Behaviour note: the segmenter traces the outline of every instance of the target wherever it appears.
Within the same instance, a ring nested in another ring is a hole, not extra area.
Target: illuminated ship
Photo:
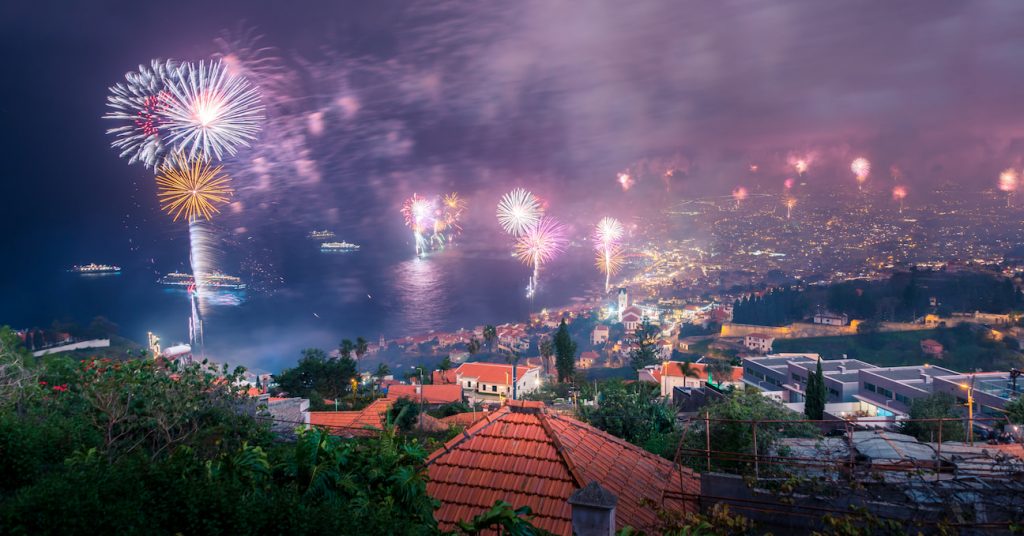
[[[214,272],[210,274],[206,277],[206,287],[237,290],[242,290],[246,288],[246,284],[241,279],[237,277]],[[193,275],[185,273],[173,272],[167,274],[157,281],[161,284],[171,286],[192,287],[195,283]]]
[[[359,245],[342,241],[342,242],[323,242],[320,247],[322,252],[341,252],[356,251],[360,249]]]
[[[333,238],[336,236],[335,233],[329,230],[314,230],[307,235],[309,239],[318,240],[328,240]]]
[[[108,265],[91,263],[84,265],[74,265],[69,271],[73,273],[84,274],[112,274],[121,272],[121,267],[113,265]]]

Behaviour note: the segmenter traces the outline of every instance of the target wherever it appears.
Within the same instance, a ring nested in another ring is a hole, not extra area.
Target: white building
[[[752,333],[744,336],[744,346],[750,350],[761,353],[767,353],[771,352],[774,339],[772,336],[761,333]]]
[[[607,342],[609,337],[609,327],[606,325],[597,325],[594,329],[591,335],[591,344],[594,345],[603,344]]]
[[[835,326],[845,326],[849,324],[849,317],[845,314],[841,314],[841,315],[828,312],[818,312],[813,318],[813,323],[815,324]]]
[[[512,395],[512,376],[513,366],[508,364],[486,363],[464,363],[455,370],[456,382],[462,386],[467,395],[474,393],[496,396],[504,396],[508,397]],[[517,395],[521,395],[535,391],[541,385],[540,376],[541,368],[536,366],[518,365],[516,369],[516,385]]]

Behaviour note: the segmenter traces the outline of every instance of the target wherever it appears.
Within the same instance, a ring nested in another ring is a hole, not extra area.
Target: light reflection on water
[[[449,281],[443,276],[438,264],[442,263],[440,255],[422,258],[413,258],[395,265],[392,271],[392,276],[396,282],[395,291],[397,297],[399,321],[408,327],[410,334],[421,333],[441,328],[451,309],[451,299],[449,291]]]

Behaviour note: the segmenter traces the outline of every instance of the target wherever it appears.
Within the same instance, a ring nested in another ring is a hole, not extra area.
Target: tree
[[[355,344],[351,340],[347,339],[343,339],[339,346],[339,356],[342,358],[351,358],[352,353],[355,349]]]
[[[567,381],[573,376],[577,346],[576,342],[571,339],[566,321],[563,317],[560,323],[558,330],[554,338],[554,347],[556,359],[555,364],[559,382]]]
[[[366,339],[359,335],[356,340],[354,352],[357,360],[361,360],[368,352],[368,343]]]
[[[1005,405],[1004,409],[1008,420],[1013,424],[1024,424],[1024,397],[1018,397]]]
[[[631,365],[634,369],[639,370],[649,365],[657,364],[658,360],[656,344],[658,334],[660,330],[646,319],[635,332],[635,336],[637,340],[638,347],[631,351],[630,355],[631,361]]]
[[[342,397],[351,390],[350,380],[356,376],[356,364],[351,358],[344,355],[338,358],[329,358],[321,349],[304,349],[297,367],[284,370],[280,373],[274,376],[280,390],[291,396],[314,399],[336,399]]]
[[[817,429],[807,423],[797,422],[790,424],[784,421],[799,421],[803,416],[788,409],[780,403],[765,397],[757,390],[733,390],[725,397],[704,406],[683,438],[683,448],[692,453],[682,460],[688,465],[702,471],[706,469],[707,460],[703,453],[706,447],[705,423],[703,419],[705,411],[709,418],[709,436],[712,453],[710,460],[713,469],[745,473],[754,471],[748,456],[753,454],[753,421],[779,421],[757,426],[757,452],[761,455],[771,453],[781,437],[814,437],[818,435]],[[740,453],[740,455],[718,455],[714,453]],[[761,464],[762,474],[766,469],[765,464]]]
[[[498,337],[497,336],[497,332],[495,326],[491,325],[486,325],[483,330],[483,335],[484,339],[487,344],[489,349],[493,349],[493,346]]]
[[[596,406],[579,406],[578,415],[581,419],[602,430],[635,444],[642,446],[655,436],[673,432],[675,428],[675,410],[660,398],[655,386],[641,383],[625,384],[620,380],[611,380],[600,385]]]
[[[450,356],[445,356],[442,360],[437,366],[437,370],[444,371],[450,370],[454,366]]]
[[[964,427],[956,408],[957,404],[955,397],[943,392],[937,392],[930,395],[912,400],[909,411],[909,419],[902,422],[903,433],[914,436],[921,441],[935,442],[939,440],[939,421],[926,421],[930,419],[952,419],[942,422],[942,441],[962,441],[965,437]]]
[[[481,344],[479,340],[475,338],[471,338],[467,344],[467,351],[471,356],[479,352],[481,348]]]
[[[408,431],[412,430],[418,420],[420,413],[420,408],[417,402],[407,397],[401,397],[394,402],[388,412],[388,420],[401,431]]]
[[[20,401],[22,397],[26,395],[26,389],[35,383],[35,373],[27,367],[33,357],[22,343],[19,336],[8,327],[3,325],[0,329],[0,409],[8,405],[12,405]]]
[[[827,400],[827,394],[822,367],[820,358],[817,362],[816,370],[813,374],[809,374],[805,392],[805,399],[804,412],[807,418],[813,420],[819,420],[823,419],[825,405]]]

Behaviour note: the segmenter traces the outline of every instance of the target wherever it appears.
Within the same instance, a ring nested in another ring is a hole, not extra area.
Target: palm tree
[[[391,371],[388,365],[384,363],[379,363],[377,370],[372,374],[375,379],[374,384],[374,390],[378,389],[381,382],[383,378],[391,374]]]
[[[481,344],[479,340],[475,338],[471,338],[467,344],[467,350],[470,355],[475,354],[479,352],[481,348]]]
[[[495,326],[491,325],[486,325],[483,330],[483,336],[488,345],[489,349],[493,349],[494,343],[498,338]]]
[[[700,378],[700,372],[692,363],[688,362],[683,362],[679,364],[680,372],[684,378],[684,385],[685,383],[685,378],[687,377]]]
[[[355,347],[354,351],[357,359],[358,360],[365,356],[368,351],[368,344],[365,338],[359,336],[356,340]]]
[[[348,339],[343,339],[339,346],[339,353],[340,357],[348,359],[351,358],[351,355],[355,347],[354,343]]]

